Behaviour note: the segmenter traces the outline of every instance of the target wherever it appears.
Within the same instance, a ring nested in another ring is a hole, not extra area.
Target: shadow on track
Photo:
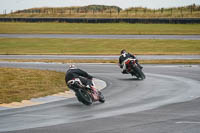
[[[119,79],[117,80],[124,81],[140,81],[140,79],[136,78],[127,78],[125,79]]]

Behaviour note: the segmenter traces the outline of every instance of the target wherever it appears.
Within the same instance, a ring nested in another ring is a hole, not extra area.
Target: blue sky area
[[[59,7],[78,6],[82,6],[94,4],[105,5],[113,5],[118,6],[124,9],[126,8],[133,7],[138,7],[138,6],[142,7],[153,8],[153,9],[171,7],[185,6],[187,5],[196,4],[200,5],[200,0],[0,0],[0,11],[1,15],[5,9],[7,13],[11,11],[11,10],[15,11],[18,10],[31,8],[38,7]]]

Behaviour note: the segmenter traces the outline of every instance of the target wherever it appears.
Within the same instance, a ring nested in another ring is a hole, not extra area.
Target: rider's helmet
[[[71,65],[70,64],[69,69],[75,69],[78,68],[74,65]]]
[[[126,50],[124,48],[122,51],[121,49],[121,54],[127,53],[126,52]]]

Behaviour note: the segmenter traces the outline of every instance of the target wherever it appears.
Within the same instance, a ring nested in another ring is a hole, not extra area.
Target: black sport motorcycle
[[[131,74],[132,76],[136,76],[137,78],[142,80],[146,78],[145,74],[142,72],[141,68],[137,65],[136,60],[136,59],[129,58],[124,61],[125,63],[124,64],[126,65],[126,69],[127,68],[125,73],[123,74]]]
[[[79,102],[81,102],[86,105],[90,105],[94,102],[98,101],[102,103],[106,102],[105,101],[103,94],[95,88],[93,84],[94,84],[94,83],[88,86],[81,85],[83,84],[81,83],[80,79],[76,78],[74,79],[73,79],[69,81],[68,80],[68,84],[69,88],[70,88],[74,91],[77,98]]]

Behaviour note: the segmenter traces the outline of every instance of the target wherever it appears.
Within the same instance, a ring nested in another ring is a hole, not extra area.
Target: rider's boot
[[[122,71],[123,74],[127,74],[127,71],[125,70]]]

